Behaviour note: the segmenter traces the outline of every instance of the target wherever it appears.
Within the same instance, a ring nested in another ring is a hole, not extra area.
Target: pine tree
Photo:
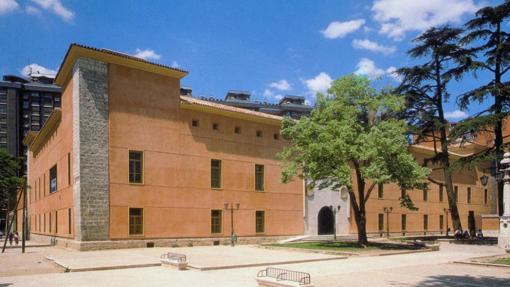
[[[481,103],[491,98],[493,102],[488,108],[465,120],[458,124],[454,131],[455,136],[461,136],[465,134],[476,132],[489,132],[494,138],[493,146],[489,149],[463,160],[463,164],[471,164],[485,160],[494,161],[496,170],[500,170],[500,161],[504,152],[503,120],[508,114],[510,103],[510,88],[508,82],[503,82],[503,76],[510,70],[510,34],[503,29],[508,26],[508,20],[510,16],[510,2],[506,1],[505,3],[494,7],[486,7],[479,10],[474,18],[466,23],[467,35],[461,40],[461,44],[470,44],[474,45],[471,51],[482,58],[472,62],[472,70],[487,72],[492,76],[489,82],[460,96],[458,102],[461,109],[466,109],[472,102]],[[498,208],[502,215],[503,195],[503,181],[498,181]]]
[[[450,125],[446,119],[443,105],[450,96],[447,87],[452,79],[460,79],[470,66],[470,52],[460,47],[458,43],[462,33],[462,29],[453,28],[449,26],[431,28],[413,40],[416,46],[407,52],[413,59],[424,58],[425,62],[416,66],[400,68],[397,72],[404,78],[397,91],[406,97],[406,108],[403,116],[412,128],[412,132],[416,144],[429,142],[433,144],[434,153],[433,157],[426,158],[423,163],[426,167],[431,164],[439,167],[443,175],[443,181],[429,177],[430,182],[446,187],[448,201],[454,229],[462,229],[452,179],[451,161],[449,156],[450,132]]]

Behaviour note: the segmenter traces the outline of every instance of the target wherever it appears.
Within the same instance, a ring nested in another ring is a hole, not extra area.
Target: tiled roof
[[[189,104],[198,105],[211,108],[242,114],[249,115],[262,118],[273,120],[281,121],[284,117],[269,114],[250,110],[226,105],[214,102],[203,100],[198,99],[186,96],[180,96],[181,102],[187,103]]]

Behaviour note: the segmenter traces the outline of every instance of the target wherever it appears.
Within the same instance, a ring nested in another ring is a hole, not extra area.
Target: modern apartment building
[[[297,119],[303,116],[309,115],[313,108],[313,107],[305,103],[305,97],[301,96],[286,95],[281,98],[277,104],[271,104],[273,103],[255,101],[251,100],[251,94],[246,91],[229,90],[223,101],[212,97],[200,97],[200,99],[235,107],[281,116],[288,116]],[[181,87],[181,95],[186,96],[192,96],[192,89],[189,87]]]
[[[5,75],[0,83],[0,148],[5,149],[11,154],[18,157],[26,155],[26,147],[22,144],[23,139],[29,131],[38,131],[52,112],[54,108],[60,107],[60,87],[53,84],[53,79],[49,77],[34,74],[28,78],[10,75]]]
[[[224,242],[233,231],[244,240],[260,240],[267,237],[299,235],[303,233],[303,183],[297,180],[285,185],[280,182],[280,168],[276,155],[286,143],[279,135],[281,117],[180,95],[180,79],[188,75],[185,71],[152,63],[120,53],[73,44],[68,51],[55,80],[62,88],[61,108],[55,109],[39,131],[29,132],[25,140],[29,148],[28,180],[30,185],[28,205],[31,237],[56,237],[58,242],[80,249],[145,246],[146,244],[169,245],[178,239],[197,240],[210,244]]]

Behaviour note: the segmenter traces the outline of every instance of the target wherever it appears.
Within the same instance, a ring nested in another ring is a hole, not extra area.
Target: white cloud
[[[468,114],[463,111],[459,110],[455,110],[455,111],[446,112],[444,116],[445,116],[446,119],[451,120],[458,120],[463,119],[468,117]]]
[[[179,63],[178,65],[177,61],[174,60],[173,62],[172,60],[171,67],[176,68],[180,67],[179,66]]]
[[[161,57],[161,55],[157,54],[154,50],[150,49],[146,49],[142,50],[140,49],[136,49],[136,54],[135,52],[134,56],[145,60],[159,60]]]
[[[394,80],[398,82],[402,82],[402,76],[397,73],[397,68],[393,66],[390,66],[390,67],[386,69],[386,74]]]
[[[385,46],[367,39],[362,39],[364,40],[358,39],[354,39],[352,43],[353,47],[357,49],[369,50],[370,51],[375,52],[379,52],[386,55],[393,53],[397,50],[395,46]]]
[[[47,68],[35,63],[32,63],[22,68],[21,73],[26,76],[33,75],[40,75],[44,76],[53,77],[58,73],[54,70]]]
[[[266,99],[270,100],[274,99],[278,101],[282,99],[283,97],[283,95],[279,94],[275,94],[272,90],[268,89],[265,89],[263,93],[263,95]]]
[[[309,92],[315,94],[319,92],[322,93],[327,93],[327,91],[331,86],[333,80],[327,73],[323,72],[322,72],[313,78],[309,79],[303,81],[307,88],[308,88]]]
[[[0,0],[0,15],[9,13],[14,11],[18,9],[19,8],[19,4],[14,0]]]
[[[375,63],[371,60],[366,58],[362,58],[358,63],[356,67],[357,67],[357,69],[354,73],[354,74],[359,75],[364,75],[368,76],[371,80],[377,79],[381,77],[386,73],[383,69],[376,67]]]
[[[412,0],[375,0],[371,9],[374,14],[373,19],[380,24],[379,32],[388,36],[396,40],[402,39],[407,31],[422,31],[430,27],[444,24],[450,22],[460,22],[465,14],[470,14],[476,12],[480,7],[476,5],[472,0]]]
[[[341,38],[357,30],[365,24],[365,20],[363,19],[355,19],[357,20],[353,20],[344,22],[336,22],[338,21],[331,22],[325,30],[321,31],[325,38],[332,39]]]
[[[292,87],[288,81],[284,79],[276,82],[274,82],[269,84],[269,87],[277,90],[284,91],[288,91],[292,89]]]
[[[30,5],[29,5],[25,8],[25,12],[30,15],[39,15],[41,12],[41,10],[34,6]]]
[[[67,22],[71,22],[74,19],[75,13],[67,8],[62,4],[60,0],[30,0],[40,6],[42,8],[55,14]]]

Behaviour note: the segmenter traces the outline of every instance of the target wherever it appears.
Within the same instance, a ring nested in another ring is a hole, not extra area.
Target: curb
[[[510,269],[510,265],[501,264],[485,263],[479,262],[461,261],[455,261],[452,263],[459,264],[472,265],[476,266],[493,267],[502,268],[506,268]]]
[[[224,269],[230,269],[243,268],[263,266],[271,266],[278,265],[293,264],[304,263],[324,261],[329,261],[346,259],[349,257],[346,256],[342,257],[322,258],[312,259],[296,260],[265,263],[261,263],[243,264],[235,265],[213,266],[208,267],[206,266],[188,265],[189,268],[194,269],[201,271],[217,270]]]
[[[390,252],[386,253],[370,254],[357,253],[338,251],[319,250],[300,248],[285,247],[269,246],[265,246],[261,245],[257,247],[266,249],[277,250],[282,250],[298,252],[313,253],[331,255],[341,255],[351,257],[370,257],[385,256],[398,255],[418,253],[429,252],[439,251],[439,249],[430,248],[426,248],[417,250],[407,250]]]
[[[46,257],[46,258],[58,266],[64,269],[64,272],[83,272],[92,271],[113,270],[120,269],[141,268],[150,267],[161,266],[161,262],[155,263],[135,264],[131,265],[127,265],[105,266],[94,267],[80,268],[71,268],[60,262],[50,257]]]

